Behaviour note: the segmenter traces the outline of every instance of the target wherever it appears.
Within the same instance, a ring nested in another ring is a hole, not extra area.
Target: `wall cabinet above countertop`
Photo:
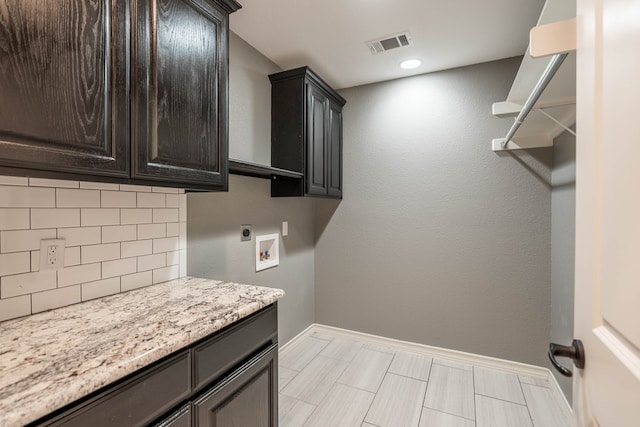
[[[0,60],[1,75],[0,84],[0,174],[32,176],[155,185],[204,190],[227,190],[228,175],[228,15],[241,6],[233,0],[144,0],[100,2],[85,0],[68,0],[62,8],[57,1],[24,2],[12,0],[5,5],[6,13],[0,13],[0,45],[5,47]]]
[[[17,426],[26,424],[58,411],[73,409],[67,406],[79,400],[90,399],[93,407],[101,406],[92,400],[96,394],[113,397],[111,391],[104,388],[127,378],[125,382],[133,387],[140,383],[139,378],[151,378],[146,374],[159,373],[155,378],[164,384],[163,392],[154,389],[154,398],[160,399],[159,407],[179,406],[194,393],[204,392],[218,375],[207,368],[214,365],[222,366],[225,372],[240,363],[231,353],[235,352],[252,359],[277,341],[276,314],[268,314],[269,321],[256,323],[240,332],[233,324],[257,312],[264,313],[264,309],[284,296],[282,290],[189,277],[22,318],[2,322],[2,333],[0,337],[2,381],[0,389],[0,426]],[[194,344],[195,364],[184,353],[184,349]],[[208,343],[223,342],[221,351],[212,351]],[[140,371],[150,365],[155,367],[142,375]],[[168,378],[173,391],[165,390],[167,384],[164,378]],[[189,373],[193,364],[195,370],[194,381]],[[135,398],[146,400],[144,392]]]
[[[275,167],[302,173],[303,179],[280,177],[272,180],[272,196],[311,196],[337,198],[342,198],[342,109],[346,101],[314,72],[308,66],[270,75],[272,87],[272,97],[271,164]]]

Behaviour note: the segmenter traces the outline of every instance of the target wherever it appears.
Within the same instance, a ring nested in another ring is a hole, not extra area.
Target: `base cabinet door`
[[[277,427],[278,423],[277,386],[277,346],[271,346],[228,376],[227,378],[195,402],[195,425],[199,427],[230,427],[241,426],[264,427]]]

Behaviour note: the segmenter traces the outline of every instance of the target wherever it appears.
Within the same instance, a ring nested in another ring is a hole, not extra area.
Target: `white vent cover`
[[[393,49],[412,45],[412,39],[409,32],[404,32],[399,34],[388,36],[374,40],[366,42],[372,54],[374,55]]]

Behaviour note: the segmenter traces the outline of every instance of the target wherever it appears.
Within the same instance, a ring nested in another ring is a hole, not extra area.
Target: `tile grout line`
[[[527,400],[526,395],[524,392],[523,386],[519,376],[518,377],[518,381],[523,398],[525,402],[525,405],[527,408],[528,413],[531,420],[532,424],[535,427],[535,425],[531,410],[529,407],[528,401]]]
[[[498,400],[506,403],[510,403],[515,405],[527,407],[527,404],[525,403],[525,404],[520,403],[511,401],[505,399],[487,395],[485,394],[479,393],[475,393],[475,396],[480,396],[485,397],[491,399]],[[525,402],[526,402],[526,399],[525,398]]]

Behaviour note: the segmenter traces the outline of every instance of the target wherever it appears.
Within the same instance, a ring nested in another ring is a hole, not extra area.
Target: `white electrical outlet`
[[[42,239],[40,247],[40,270],[47,270],[64,268],[64,258],[66,243],[65,239]]]

